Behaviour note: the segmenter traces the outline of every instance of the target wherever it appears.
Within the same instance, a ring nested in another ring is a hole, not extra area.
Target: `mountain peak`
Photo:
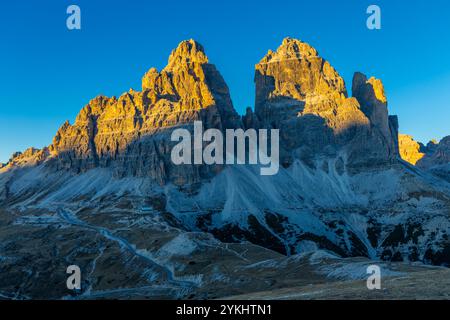
[[[290,101],[301,107],[292,115],[296,117],[300,111],[312,113],[317,111],[326,109],[330,110],[329,106],[324,106],[318,109],[314,107],[322,101],[332,100],[341,105],[341,100],[347,96],[344,80],[332,66],[318,55],[318,51],[308,44],[300,40],[286,37],[276,51],[269,51],[256,66],[255,80],[257,93],[256,98],[255,109],[258,114],[261,110],[262,105],[269,106],[266,102],[275,101],[274,98],[283,99],[290,99]],[[274,107],[278,109],[279,105]]]
[[[173,50],[169,58],[169,61],[166,69],[172,69],[179,65],[184,65],[193,63],[206,64],[208,63],[208,59],[205,53],[203,46],[199,43],[192,39],[186,40],[181,42],[176,49]]]
[[[426,155],[424,151],[424,146],[420,143],[415,140],[411,135],[405,134],[399,134],[398,141],[399,139],[399,152],[402,159],[411,164],[415,165]]]
[[[387,103],[387,99],[385,93],[384,86],[381,80],[374,77],[368,79],[366,75],[360,72],[355,72],[353,79],[352,91],[354,92],[354,96],[357,96],[359,91],[362,90],[366,92],[371,92],[372,98],[377,100],[383,103]],[[371,90],[366,89],[370,86]]]
[[[283,39],[282,43],[275,52],[269,50],[266,56],[262,59],[260,63],[266,63],[277,62],[287,60],[297,60],[301,59],[305,57],[317,57],[318,55],[317,50],[307,43],[303,42],[300,40],[288,37]]]

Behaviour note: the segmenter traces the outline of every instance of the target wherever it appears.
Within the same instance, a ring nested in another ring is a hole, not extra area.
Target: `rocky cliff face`
[[[286,38],[276,52],[270,51],[256,66],[255,80],[256,86],[255,113],[249,107],[242,119],[234,109],[226,83],[214,65],[210,64],[202,46],[193,40],[183,41],[171,54],[167,65],[160,73],[153,67],[142,78],[142,91],[131,90],[117,98],[100,96],[92,100],[80,112],[73,125],[67,122],[62,125],[53,139],[53,143],[32,162],[37,163],[47,160],[47,165],[57,170],[66,169],[80,173],[98,167],[112,168],[117,177],[135,176],[148,177],[161,184],[172,182],[180,185],[195,183],[220,171],[221,167],[190,166],[176,167],[171,164],[169,157],[171,146],[169,135],[174,128],[181,126],[191,127],[194,121],[201,120],[206,128],[279,128],[281,136],[281,161],[284,166],[290,166],[296,158],[311,164],[313,159],[324,156],[338,158],[340,163],[354,170],[395,162],[398,153],[396,140],[398,124],[396,118],[388,117],[387,102],[381,81],[373,78],[368,80],[362,73],[356,73],[353,82],[354,97],[349,99],[343,79],[329,63],[319,56],[317,51],[309,45],[298,40]]]
[[[430,173],[446,181],[450,182],[450,136],[445,137],[438,143],[434,140],[429,142],[425,145],[414,140],[412,136],[408,135],[400,134],[399,139],[400,142],[399,147],[400,154],[402,159],[417,167]]]
[[[337,71],[309,45],[298,40],[286,38],[276,51],[270,51],[256,66],[255,80],[256,90],[255,110],[248,108],[241,118],[234,109],[227,85],[218,71],[209,61],[201,45],[192,40],[183,42],[171,53],[167,66],[162,70],[151,69],[142,77],[142,91],[131,90],[117,98],[98,96],[82,109],[73,124],[65,122],[58,131],[49,147],[42,150],[31,149],[15,156],[0,172],[0,199],[3,209],[54,212],[59,216],[65,209],[85,214],[84,218],[91,219],[87,212],[99,214],[119,211],[126,215],[138,215],[151,211],[152,218],[179,230],[208,232],[224,242],[248,241],[285,254],[301,253],[308,250],[325,249],[342,256],[366,256],[374,259],[420,261],[436,264],[450,264],[448,256],[450,227],[450,185],[443,174],[433,177],[398,160],[399,152],[420,168],[444,166],[449,154],[448,140],[444,139],[438,146],[431,144],[427,148],[433,151],[428,165],[424,157],[418,161],[416,144],[402,136],[398,139],[398,118],[388,114],[386,93],[380,80],[355,72],[352,85],[353,97],[348,97],[344,81]],[[174,166],[170,160],[172,130],[182,126],[191,130],[194,120],[201,120],[206,128],[280,128],[282,169],[275,177],[262,177],[250,166]],[[67,223],[77,223],[75,218],[62,216]],[[115,219],[113,214],[106,219]]]
[[[423,169],[427,170],[432,173],[436,176],[445,180],[450,183],[450,136],[447,136],[438,143],[432,141],[428,143],[425,149],[426,150],[426,154],[423,158],[418,161],[417,166]]]
[[[424,145],[414,140],[412,136],[403,134],[399,134],[399,150],[401,158],[411,164],[414,165],[425,156],[425,151]]]
[[[450,163],[450,135],[444,138],[437,144],[433,142],[428,143],[426,149],[426,156],[421,159],[418,164],[420,167],[427,168],[432,168],[430,167],[445,165]]]
[[[398,120],[396,116],[389,116],[387,107],[388,103],[383,84],[380,80],[373,77],[369,79],[363,74],[358,72],[354,74],[352,89],[353,96],[359,101],[362,111],[370,120],[372,135],[382,140],[379,146],[384,152],[385,159],[395,159],[399,156],[398,147]]]
[[[80,112],[72,126],[68,121],[59,129],[49,149],[51,158],[48,164],[56,170],[67,169],[80,173],[98,167],[108,167],[113,169],[117,177],[133,176],[148,177],[161,184],[172,182],[179,184],[188,184],[196,182],[221,168],[198,167],[192,166],[174,167],[170,161],[170,134],[173,128],[181,126],[191,127],[194,121],[201,120],[206,128],[234,128],[241,125],[240,118],[233,108],[227,85],[214,65],[210,64],[202,46],[192,39],[181,43],[171,54],[167,66],[160,72],[153,68],[146,73],[142,80],[142,92],[131,90],[117,98],[100,96],[92,100]]]
[[[373,78],[368,79],[360,73],[356,73],[353,82],[354,97],[348,98],[344,80],[328,62],[319,56],[317,51],[309,45],[298,40],[286,38],[276,52],[271,51],[257,64],[255,77],[256,91],[255,112],[264,127],[280,128],[285,155],[284,162],[291,162],[292,150],[301,158],[323,154],[338,156],[341,150],[345,151],[345,164],[352,169],[394,162],[398,154],[396,146],[396,127],[394,119],[389,120],[386,99],[381,81]]]
[[[444,137],[440,142],[430,141],[425,146],[423,143],[415,141],[411,135],[399,134],[399,151],[402,159],[412,164],[424,169],[428,169],[434,166],[447,165],[450,161],[450,136]]]

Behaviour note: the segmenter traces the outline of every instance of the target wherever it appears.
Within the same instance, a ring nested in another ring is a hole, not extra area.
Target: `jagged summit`
[[[164,69],[160,72],[155,68],[150,68],[148,72],[144,75],[142,83],[142,90],[150,89],[154,87],[154,83],[152,80],[156,78],[163,73],[166,75],[174,73],[181,73],[184,71],[189,70],[194,71],[195,76],[203,76],[201,70],[203,66],[209,64],[209,60],[205,53],[203,46],[194,40],[190,39],[181,42],[171,53],[168,60],[168,63]]]
[[[67,169],[80,173],[96,168],[111,168],[117,177],[134,176],[148,177],[162,184],[170,181],[182,184],[198,181],[202,175],[208,174],[198,169],[174,167],[170,160],[170,140],[166,136],[175,126],[191,126],[194,121],[201,120],[206,128],[233,128],[241,126],[240,118],[234,109],[227,85],[215,66],[209,63],[202,46],[193,40],[182,41],[172,52],[168,60],[168,64],[160,73],[153,67],[142,78],[142,91],[130,90],[119,97],[111,97],[99,96],[91,100],[78,114],[73,126],[67,121],[60,127],[48,149],[50,157],[39,157],[40,162],[47,160],[46,165],[54,170]]]
[[[216,100],[220,95],[228,106],[224,106],[228,111],[232,109],[231,99],[229,96],[228,88],[219,72],[216,69],[214,65],[210,64],[202,46],[194,40],[188,40],[180,43],[176,49],[174,49],[170,55],[167,66],[159,73],[154,67],[145,74],[142,80],[142,90],[147,92],[150,99],[155,102],[159,99],[166,99],[172,101],[177,101],[181,104],[183,109],[204,109],[216,105]]]
[[[385,95],[380,82],[372,78],[367,86],[358,87],[357,94],[349,99],[344,80],[328,61],[319,56],[314,48],[298,39],[285,38],[276,52],[270,51],[256,66],[255,80],[256,88],[255,111],[263,127],[274,127],[282,129],[286,137],[285,150],[303,150],[304,157],[319,153],[323,150],[336,152],[344,145],[348,153],[346,165],[357,167],[367,167],[379,163],[394,163],[398,154],[396,150],[397,125],[394,118],[389,118],[386,104],[374,105],[371,92],[375,89],[377,94]],[[356,79],[365,79],[362,74],[357,74]]]
[[[426,145],[417,141],[410,135],[404,134],[399,134],[399,150],[402,159],[407,162],[420,168],[434,171],[440,176],[445,178],[450,182],[450,136],[446,136],[438,142],[435,140],[429,141]]]
[[[385,93],[384,86],[381,80],[374,77],[368,79],[366,75],[360,72],[355,72],[353,79],[352,88],[353,96],[360,96],[363,94],[367,94],[372,95],[364,98],[367,100],[371,100],[376,99],[382,103],[387,103],[387,98]],[[371,90],[367,90],[366,87],[369,86],[373,89]]]
[[[203,120],[205,128],[280,128],[285,138],[281,143],[284,149],[287,166],[292,160],[292,152],[299,153],[298,148],[310,157],[325,150],[337,153],[344,145],[349,149],[348,164],[362,161],[366,164],[392,161],[396,156],[396,125],[388,117],[386,100],[381,82],[373,78],[368,79],[358,72],[355,76],[353,98],[348,98],[344,80],[328,62],[319,56],[317,50],[305,42],[291,38],[285,38],[276,52],[270,51],[255,68],[256,97],[254,114],[249,109],[242,119],[234,109],[228,87],[216,67],[209,62],[203,46],[194,40],[182,41],[170,54],[167,66],[160,71],[151,67],[142,79],[142,92],[131,90],[117,98],[100,96],[93,99],[80,111],[73,126],[68,121],[60,128],[48,149],[52,157],[56,159],[57,168],[74,168],[78,173],[97,167],[116,167],[118,176],[147,175],[162,183],[172,174],[179,178],[177,170],[168,170],[171,166],[167,158],[168,146],[160,141],[156,144],[144,142],[148,149],[142,147],[142,139],[181,125],[190,125],[197,120]],[[179,180],[186,182],[196,181],[200,176],[195,172],[196,179],[187,178]],[[150,151],[151,164],[136,159],[147,158]],[[186,176],[192,174],[185,170]]]
[[[387,99],[382,81],[373,77],[369,79],[363,73],[357,72],[354,75],[352,85],[352,95],[358,100],[361,109],[370,121],[372,126],[379,132],[387,143],[388,153],[395,157],[398,157],[398,120],[396,116],[389,116]]]
[[[331,99],[339,98],[341,96],[346,97],[347,93],[343,79],[333,67],[325,60],[319,56],[317,50],[308,44],[299,40],[289,38],[285,38],[276,52],[270,51],[256,66],[256,74],[255,78],[257,95],[256,99],[256,110],[265,100],[280,96],[288,96],[298,100],[304,100],[315,97],[322,100],[328,98],[332,95]],[[268,90],[259,90],[264,88]]]
[[[267,63],[271,63],[283,61],[292,59],[296,60],[306,58],[318,57],[318,53],[317,50],[308,44],[299,40],[288,37],[283,39],[282,43],[275,52],[269,50],[267,54],[260,62],[260,64]]]
[[[165,70],[169,71],[181,65],[192,64],[190,63],[206,64],[209,62],[204,50],[203,46],[194,40],[190,39],[181,42],[175,50],[173,50],[169,58],[168,64]]]

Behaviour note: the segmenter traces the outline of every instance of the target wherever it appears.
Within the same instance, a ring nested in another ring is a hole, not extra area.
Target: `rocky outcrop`
[[[430,167],[445,165],[450,164],[450,135],[444,138],[437,144],[433,141],[429,142],[426,147],[427,151],[427,155],[419,161],[418,166],[425,168],[432,168]]]
[[[82,172],[97,167],[111,167],[118,177],[131,176],[148,177],[162,184],[169,181],[179,184],[197,183],[202,177],[221,169],[216,167],[199,167],[191,166],[175,167],[170,160],[171,141],[170,134],[173,129],[179,126],[191,127],[194,121],[201,120],[206,128],[216,128],[220,129],[241,127],[241,120],[233,107],[227,85],[214,65],[210,64],[202,46],[191,39],[181,43],[171,54],[167,66],[160,72],[153,68],[146,73],[142,80],[142,92],[131,90],[118,98],[100,96],[92,100],[82,109],[72,126],[68,121],[59,129],[49,149],[53,157],[51,165],[59,169],[63,168]]]
[[[321,154],[325,152],[328,156],[336,155],[343,149],[347,154],[347,166],[354,169],[395,162],[398,154],[396,136],[392,131],[398,130],[397,118],[388,118],[386,99],[381,81],[373,79],[368,80],[360,73],[356,73],[353,86],[356,93],[353,98],[348,98],[344,80],[328,62],[319,56],[317,51],[309,45],[298,40],[286,38],[276,52],[271,51],[257,64],[255,77],[256,89],[255,111],[263,127],[280,128],[281,142],[285,158],[294,153],[301,157]]]
[[[400,157],[399,150],[399,141],[398,137],[399,133],[399,123],[398,116],[394,115],[389,115],[389,126],[392,140],[394,153],[396,156],[396,158]]]
[[[52,144],[38,157],[47,157],[46,165],[56,170],[64,169],[80,173],[98,167],[111,168],[117,177],[133,176],[150,178],[160,183],[192,184],[221,171],[221,166],[173,166],[170,160],[171,143],[169,136],[174,128],[182,126],[192,129],[193,121],[201,120],[206,128],[280,128],[281,162],[287,168],[297,158],[312,166],[315,158],[328,157],[339,157],[340,167],[360,171],[368,167],[390,164],[396,161],[398,154],[398,119],[393,116],[388,116],[387,101],[381,81],[356,72],[353,82],[353,97],[348,97],[344,81],[337,71],[308,44],[295,39],[286,38],[275,52],[271,50],[256,66],[255,80],[256,88],[255,111],[248,108],[245,115],[240,117],[234,109],[226,83],[214,65],[210,64],[202,46],[193,40],[183,41],[170,55],[167,66],[161,72],[152,67],[142,78],[142,91],[131,90],[117,98],[100,96],[92,100],[81,110],[74,123],[65,122],[55,136]]]
[[[356,72],[353,77],[352,90],[353,95],[359,102],[361,106],[361,109],[370,120],[372,125],[378,128],[383,134],[386,137],[390,136],[390,132],[388,118],[387,100],[382,82],[378,79],[372,78],[368,79],[365,75],[359,72]]]
[[[1,166],[0,165],[0,169],[6,169],[16,167],[33,166],[38,165],[45,161],[49,155],[49,148],[38,149],[32,147],[27,149],[23,152],[17,152],[12,155],[8,163]]]
[[[438,142],[434,139],[430,141],[429,141],[426,146],[426,149],[427,153],[433,154],[436,150],[439,144],[439,142]]]
[[[252,107],[247,107],[245,115],[242,117],[243,125],[245,129],[253,128],[256,129],[260,128],[260,122],[257,115],[255,114],[251,108]]]
[[[352,94],[357,99],[364,114],[369,118],[373,133],[383,139],[380,147],[384,149],[387,158],[394,159],[399,155],[398,150],[398,120],[396,116],[389,116],[388,111],[388,104],[383,84],[380,80],[373,77],[369,79],[363,74],[357,71],[354,75],[352,85]]]
[[[450,183],[450,136],[444,138],[438,143],[434,140],[428,142],[426,146],[423,144],[414,140],[412,136],[409,135],[399,134],[400,148],[400,154],[402,159],[417,167],[427,171],[440,178]]]
[[[426,169],[436,166],[446,165],[450,163],[450,135],[444,138],[438,143],[434,140],[428,142],[426,146],[419,142],[415,141],[411,135],[399,134],[399,150],[402,159],[421,168]]]
[[[44,216],[53,225],[56,219],[80,226],[79,221],[59,214],[62,207],[81,219],[90,220],[89,214],[123,211],[124,216],[109,215],[101,224],[133,220],[131,226],[141,225],[142,210],[146,212],[145,223],[164,222],[164,233],[168,226],[185,230],[209,232],[225,242],[249,241],[284,254],[296,254],[313,247],[332,251],[341,256],[364,256],[389,260],[431,261],[436,264],[448,263],[449,206],[448,185],[398,160],[399,148],[407,149],[403,138],[398,139],[398,118],[388,115],[387,101],[381,81],[356,72],[353,81],[353,97],[348,97],[344,81],[334,68],[309,45],[298,40],[287,38],[275,52],[271,51],[256,65],[256,94],[255,109],[248,108],[242,118],[235,112],[224,80],[208,59],[201,45],[192,40],[183,42],[171,53],[167,66],[161,71],[152,68],[142,77],[142,91],[131,90],[117,98],[100,96],[92,100],[81,110],[73,124],[65,122],[58,131],[49,147],[42,150],[31,149],[15,155],[5,169],[0,169],[0,208],[24,208],[34,215],[36,208],[43,208]],[[231,166],[221,175],[222,166],[190,165],[176,166],[169,160],[172,147],[169,136],[176,127],[191,129],[195,120],[201,120],[206,128],[275,128],[280,130],[282,166],[276,176],[261,177],[252,166]],[[407,154],[418,166],[429,167],[435,175],[445,177],[443,168],[448,158],[448,140],[444,139],[439,145],[430,143],[422,160],[415,159],[417,148]],[[52,210],[57,211],[54,218],[46,215]],[[131,233],[142,229],[127,227]]]
[[[419,162],[418,160],[417,166],[426,170],[427,170],[436,176],[450,183],[450,135],[441,140],[438,144],[434,141],[429,142],[426,147],[427,153]]]
[[[414,165],[425,156],[425,152],[423,144],[420,143],[414,140],[412,136],[403,134],[399,134],[399,150],[401,158],[411,164]]]

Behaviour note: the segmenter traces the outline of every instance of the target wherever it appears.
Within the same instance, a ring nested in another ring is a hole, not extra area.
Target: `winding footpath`
[[[57,213],[60,218],[68,224],[82,228],[98,232],[100,234],[104,237],[119,244],[122,248],[128,251],[133,255],[144,260],[152,266],[155,270],[159,270],[166,277],[167,281],[171,286],[176,287],[182,289],[189,289],[193,288],[197,286],[194,282],[176,279],[176,278],[172,270],[171,270],[165,266],[158,263],[150,257],[139,252],[134,245],[130,244],[127,240],[121,237],[115,235],[109,230],[105,228],[89,224],[79,219],[73,214],[67,211],[62,209],[58,209]]]

